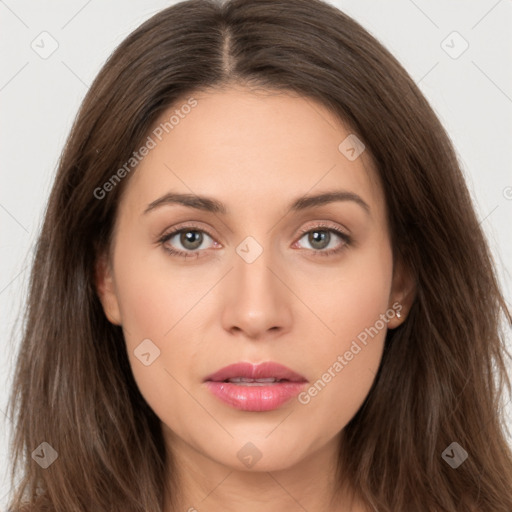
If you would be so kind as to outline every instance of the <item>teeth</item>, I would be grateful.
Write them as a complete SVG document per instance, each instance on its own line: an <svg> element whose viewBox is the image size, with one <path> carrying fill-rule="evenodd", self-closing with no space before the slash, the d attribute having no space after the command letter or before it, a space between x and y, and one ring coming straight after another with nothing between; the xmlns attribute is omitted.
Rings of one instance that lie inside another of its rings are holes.
<svg viewBox="0 0 512 512"><path fill-rule="evenodd" d="M255 385L260 384L265 384L277 382L279 381L279 379L273 378L258 378L256 379L239 377L237 378L232 378L228 379L228 382L240 384L251 384Z"/></svg>

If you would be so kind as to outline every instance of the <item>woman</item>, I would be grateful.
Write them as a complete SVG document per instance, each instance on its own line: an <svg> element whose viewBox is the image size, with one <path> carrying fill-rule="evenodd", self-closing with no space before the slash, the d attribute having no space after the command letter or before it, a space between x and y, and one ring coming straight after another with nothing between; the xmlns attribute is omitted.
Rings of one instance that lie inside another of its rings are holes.
<svg viewBox="0 0 512 512"><path fill-rule="evenodd" d="M91 511L272 510L418 512L475 510L499 512L512 511L512 455L500 423L502 391L510 386L500 325L512 322L450 140L418 88L397 61L357 23L333 7L317 0L202 1L188 0L160 12L132 33L111 56L86 96L62 156L36 252L24 335L10 405L16 420L12 467L20 466L23 476L11 499L11 510Z"/></svg>

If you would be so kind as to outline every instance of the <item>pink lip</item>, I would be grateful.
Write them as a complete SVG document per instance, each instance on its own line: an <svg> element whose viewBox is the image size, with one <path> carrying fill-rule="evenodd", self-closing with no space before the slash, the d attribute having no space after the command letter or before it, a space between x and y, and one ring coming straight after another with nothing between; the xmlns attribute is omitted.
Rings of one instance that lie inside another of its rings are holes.
<svg viewBox="0 0 512 512"><path fill-rule="evenodd" d="M267 362L256 365L246 362L242 362L227 366L207 377L204 382L207 388L218 398L229 405L240 410L257 412L275 410L300 392L307 380L302 376L282 365L271 362ZM249 384L226 382L224 381L235 378L258 379L274 378L281 381L269 384Z"/></svg>

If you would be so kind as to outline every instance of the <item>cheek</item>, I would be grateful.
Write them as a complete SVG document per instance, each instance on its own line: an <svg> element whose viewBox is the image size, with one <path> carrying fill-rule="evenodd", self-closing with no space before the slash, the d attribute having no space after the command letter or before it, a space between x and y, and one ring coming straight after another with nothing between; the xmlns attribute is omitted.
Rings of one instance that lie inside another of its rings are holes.
<svg viewBox="0 0 512 512"><path fill-rule="evenodd" d="M145 239L143 234L139 235L140 240L130 236L127 228L123 236L117 241L115 259L115 272L117 293L123 326L128 343L139 343L146 338L154 340L156 344L163 343L172 331L173 327L186 312L186 306L195 298L194 288L187 288L186 283L180 282L180 272L172 272L172 268L160 248L155 249L140 242ZM185 295L182 290L188 290Z"/></svg>
<svg viewBox="0 0 512 512"><path fill-rule="evenodd" d="M348 350L353 339L375 324L388 308L392 281L392 274L393 266L391 249L384 239L381 243L373 245L364 250L355 251L340 263L339 269L321 277L322 287L316 286L314 290L310 288L307 292L318 316L325 323L329 330L321 326L324 338L327 342L321 344L322 350L331 355L333 351Z"/></svg>
<svg viewBox="0 0 512 512"><path fill-rule="evenodd" d="M186 283L178 282L175 276L169 274L169 267L162 268L162 263L156 265L149 251L139 250L136 244L128 244L129 240L120 240L116 246L115 265L116 288L127 352L134 377L141 393L157 414L165 412L166 404L173 403L179 394L179 385L175 379L182 383L182 375L175 372L175 361L180 360L180 371L187 372L192 364L194 349L189 325L188 338L184 339L183 327L187 325L187 313L200 298L200 290L191 290L184 295L183 290L189 290ZM165 263L165 259L160 257L160 261Z"/></svg>
<svg viewBox="0 0 512 512"><path fill-rule="evenodd" d="M310 411L312 417L331 425L330 430L334 433L344 427L355 414L364 401L372 385L380 363L387 329L386 315L391 287L392 273L392 255L389 247L383 244L379 250L360 252L340 274L340 278L330 281L328 293L316 293L316 303L332 332L323 329L326 333L315 346L313 357L316 372L315 379L298 400Z"/></svg>
<svg viewBox="0 0 512 512"><path fill-rule="evenodd" d="M194 345L194 336L191 336L191 327L186 314L192 305L187 306L179 295L179 286L175 291L164 286L162 276L152 276L153 271L149 271L144 282L140 280L141 274L135 279L127 279L121 292L123 299L122 309L123 329L127 351L133 375L140 393L157 416L174 430L187 432L181 427L181 417L199 417L202 412L186 390L190 387L187 379L194 373L195 360L197 349ZM184 413L176 416L176 410Z"/></svg>

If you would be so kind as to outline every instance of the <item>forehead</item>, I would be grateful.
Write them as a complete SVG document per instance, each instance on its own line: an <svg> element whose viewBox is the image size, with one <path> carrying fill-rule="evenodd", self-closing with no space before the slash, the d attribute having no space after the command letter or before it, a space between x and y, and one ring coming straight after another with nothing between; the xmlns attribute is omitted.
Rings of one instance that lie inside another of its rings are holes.
<svg viewBox="0 0 512 512"><path fill-rule="evenodd" d="M310 194L332 189L343 189L360 195L377 210L384 208L384 202L371 158L365 150L354 160L347 157L347 140L352 142L353 133L335 115L318 102L290 92L257 91L237 87L229 89L192 94L177 102L162 114L149 133L152 148L138 165L128 184L127 199L130 203L140 203L140 208L166 192L173 191L210 196L239 209L270 208L274 202L288 202L299 195ZM196 101L195 106L184 108L191 96Z"/></svg>

